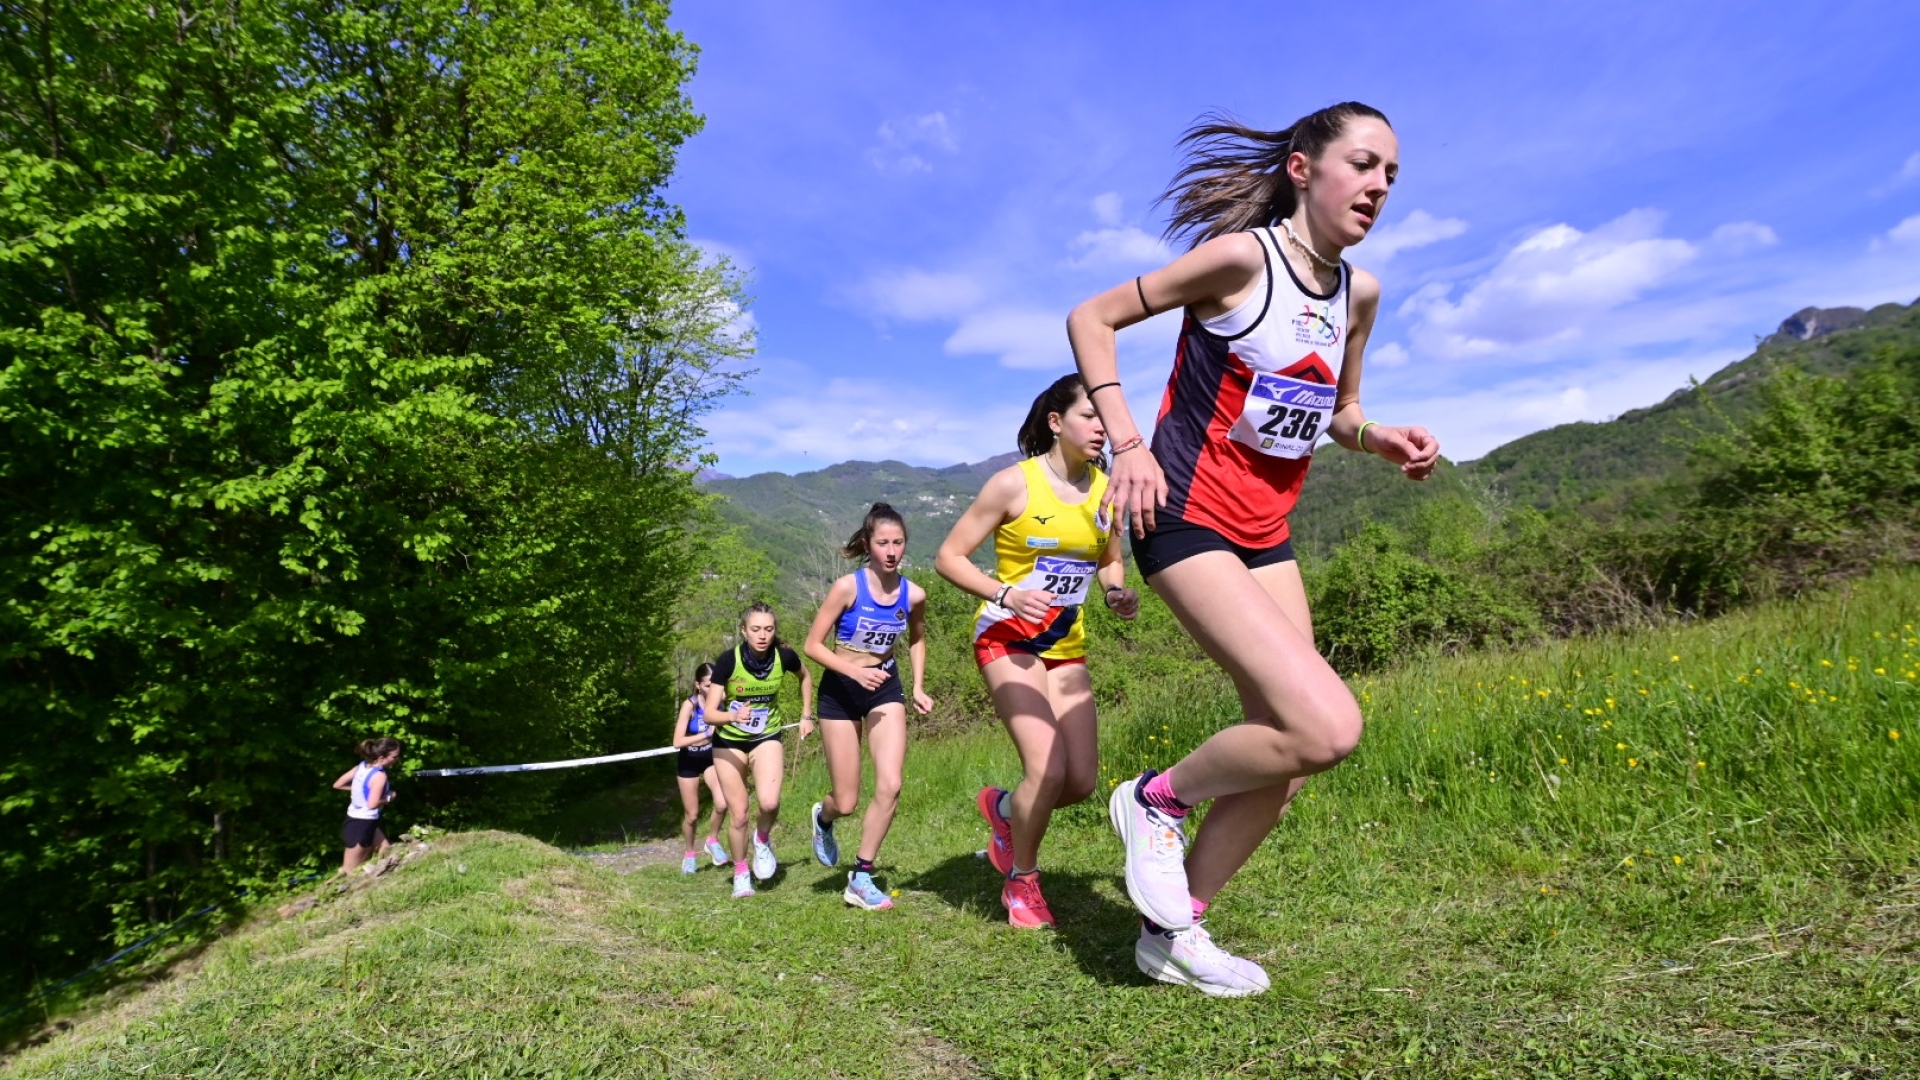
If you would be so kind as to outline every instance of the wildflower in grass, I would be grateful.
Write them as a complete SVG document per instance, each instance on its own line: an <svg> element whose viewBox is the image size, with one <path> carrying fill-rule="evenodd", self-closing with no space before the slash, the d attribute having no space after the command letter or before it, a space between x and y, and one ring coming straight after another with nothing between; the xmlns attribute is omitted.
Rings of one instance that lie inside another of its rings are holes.
<svg viewBox="0 0 1920 1080"><path fill-rule="evenodd" d="M1820 662L1821 666L1829 668L1833 667L1833 664L1831 660L1823 659Z"/></svg>
<svg viewBox="0 0 1920 1080"><path fill-rule="evenodd" d="M1703 769L1707 766L1705 761L1696 761L1696 768Z"/></svg>
<svg viewBox="0 0 1920 1080"><path fill-rule="evenodd" d="M1684 865L1684 858L1678 854L1672 857L1675 865Z"/></svg>
<svg viewBox="0 0 1920 1080"><path fill-rule="evenodd" d="M1680 655L1676 654L1670 655L1670 662L1678 663L1681 659Z"/></svg>
<svg viewBox="0 0 1920 1080"><path fill-rule="evenodd" d="M1763 674L1763 669L1756 667L1753 673L1755 675L1759 675Z"/></svg>
<svg viewBox="0 0 1920 1080"><path fill-rule="evenodd" d="M1632 857L1628 856L1623 861L1623 865L1630 868L1630 867L1634 866L1634 861Z"/></svg>
<svg viewBox="0 0 1920 1080"><path fill-rule="evenodd" d="M1627 750L1627 745L1623 742L1618 742L1616 745L1616 749L1622 751Z"/></svg>
<svg viewBox="0 0 1920 1080"><path fill-rule="evenodd" d="M1886 670L1880 666L1873 669L1875 675L1883 676L1886 674Z"/></svg>
<svg viewBox="0 0 1920 1080"><path fill-rule="evenodd" d="M1568 759L1564 757L1558 758L1558 763L1563 766L1569 764Z"/></svg>
<svg viewBox="0 0 1920 1080"><path fill-rule="evenodd" d="M1888 738L1891 740L1898 740L1901 736L1899 731L1895 729L1890 729L1888 732Z"/></svg>
<svg viewBox="0 0 1920 1080"><path fill-rule="evenodd" d="M1639 764L1638 759L1629 757L1628 764L1630 768L1637 768Z"/></svg>
<svg viewBox="0 0 1920 1080"><path fill-rule="evenodd" d="M1643 696L1646 696L1650 694L1649 690L1645 688L1641 688L1638 692Z"/></svg>
<svg viewBox="0 0 1920 1080"><path fill-rule="evenodd" d="M1604 700L1607 708L1611 709L1617 706L1614 698L1609 697Z"/></svg>
<svg viewBox="0 0 1920 1080"><path fill-rule="evenodd" d="M1604 720L1601 726L1604 729L1610 729L1612 725L1610 720Z"/></svg>

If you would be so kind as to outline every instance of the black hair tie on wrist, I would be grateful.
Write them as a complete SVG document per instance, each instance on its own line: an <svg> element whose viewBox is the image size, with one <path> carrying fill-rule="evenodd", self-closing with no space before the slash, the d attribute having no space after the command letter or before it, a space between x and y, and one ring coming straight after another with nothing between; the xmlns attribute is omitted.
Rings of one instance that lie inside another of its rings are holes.
<svg viewBox="0 0 1920 1080"><path fill-rule="evenodd" d="M1122 386L1118 381L1110 381L1093 387L1087 391L1088 400L1092 401L1093 395L1099 391L1107 388Z"/></svg>
<svg viewBox="0 0 1920 1080"><path fill-rule="evenodd" d="M1155 314L1144 294L1144 288L1142 282L1142 276L1136 276L1135 280L1137 293L1145 313L1149 317Z"/></svg>

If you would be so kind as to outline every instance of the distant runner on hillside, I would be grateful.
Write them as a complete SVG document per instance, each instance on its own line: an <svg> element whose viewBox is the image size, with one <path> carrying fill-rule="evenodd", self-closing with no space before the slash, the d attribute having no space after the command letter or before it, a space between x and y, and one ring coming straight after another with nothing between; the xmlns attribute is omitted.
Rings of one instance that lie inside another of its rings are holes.
<svg viewBox="0 0 1920 1080"><path fill-rule="evenodd" d="M361 741L356 748L362 763L342 774L332 785L333 789L350 792L350 803L342 829L344 852L341 874L348 874L368 861L385 853L390 844L380 825L383 808L397 796L385 772L397 763L402 753L402 744L392 737L376 737Z"/></svg>
<svg viewBox="0 0 1920 1080"><path fill-rule="evenodd" d="M694 847L699 815L700 789L704 783L712 795L711 819L704 848L715 866L725 865L729 860L728 851L718 842L718 831L727 805L713 757L714 727L705 722L703 698L711 686L712 664L702 663L695 669L692 693L682 702L676 720L672 745L677 749L676 762L677 785L683 804L682 832L684 847L682 873L691 875L697 871L700 851Z"/></svg>
<svg viewBox="0 0 1920 1080"><path fill-rule="evenodd" d="M767 880L777 872L777 861L771 846L770 830L777 821L784 773L784 722L777 699L785 677L798 676L801 695L799 725L803 740L812 730L812 677L796 652L778 640L776 618L771 606L759 601L743 611L740 628L741 643L713 661L712 683L703 703L706 722L717 727L713 753L729 815L729 849L734 863L733 896L739 898L754 896L753 879ZM751 834L751 879L748 864L749 836L747 778L752 775L759 813Z"/></svg>
<svg viewBox="0 0 1920 1080"><path fill-rule="evenodd" d="M833 830L834 822L853 813L859 802L861 738L864 734L875 771L875 791L863 818L859 848L842 900L870 911L892 908L892 899L873 882L874 863L897 810L907 745L906 697L896 666L895 650L904 635L912 671L914 709L923 716L931 712L933 700L924 693L926 593L899 573L908 540L904 518L887 503L875 503L843 549L843 556L869 564L834 581L814 618L804 644L805 654L824 668L818 702L824 752L833 791L812 807L813 849L817 860L829 868L839 863L839 845Z"/></svg>
<svg viewBox="0 0 1920 1080"><path fill-rule="evenodd" d="M1365 418L1359 395L1363 351L1380 303L1378 282L1340 257L1374 227L1398 170L1398 141L1383 113L1350 101L1321 110L1276 133L1221 120L1200 123L1183 136L1191 155L1167 194L1174 209L1167 234L1192 238L1194 247L1171 264L1094 296L1071 311L1067 329L1081 374L1115 444L1106 507L1133 530L1135 555L1149 584L1240 689L1245 721L1217 733L1165 772L1149 771L1116 787L1108 811L1124 843L1128 895L1145 917L1135 961L1151 977L1226 996L1259 993L1270 985L1263 969L1215 947L1198 917L1271 831L1307 777L1339 764L1359 743L1363 719L1351 693L1315 648L1306 594L1291 548L1288 520L1317 441L1324 436L1351 450L1379 454L1416 481L1432 473L1440 446L1423 427L1389 427ZM1116 331L1175 307L1186 317L1149 451L1118 381ZM1189 851L1183 827L1188 809L1210 799L1214 802Z"/></svg>
<svg viewBox="0 0 1920 1080"><path fill-rule="evenodd" d="M1107 435L1076 374L1059 378L1035 399L1017 437L1026 459L993 475L941 545L935 567L946 580L984 600L976 619L974 652L998 713L1021 756L1024 776L1014 789L982 788L975 803L990 828L989 859L1005 878L1001 898L1014 927L1052 927L1055 921L1040 889L1038 853L1053 811L1082 801L1094 791L1098 776L1096 713L1087 669L1083 604L1096 591L1114 613L1131 620L1138 611L1138 594L1126 586L1120 541L1102 505L1108 478L1097 466ZM972 564L970 554L991 535L997 570L991 577Z"/></svg>

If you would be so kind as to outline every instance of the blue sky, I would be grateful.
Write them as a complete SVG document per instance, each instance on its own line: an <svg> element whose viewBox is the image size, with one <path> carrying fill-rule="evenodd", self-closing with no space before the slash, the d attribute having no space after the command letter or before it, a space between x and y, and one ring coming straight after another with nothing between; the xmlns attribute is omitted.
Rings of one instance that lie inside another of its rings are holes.
<svg viewBox="0 0 1920 1080"><path fill-rule="evenodd" d="M941 466L1007 451L1031 397L1072 364L1062 324L1074 302L1167 260L1154 201L1175 168L1177 135L1204 110L1226 110L1257 126L1278 127L1322 105L1352 97L1386 111L1401 138L1401 179L1374 234L1347 256L1382 279L1384 296L1361 391L1370 418L1429 426L1452 458L1465 461L1532 430L1648 404L1750 352L1754 340L1801 306L1910 302L1920 295L1920 4L1374 4L819 4L749 1L682 5L672 21L703 50L690 93L708 125L684 150L672 197L687 210L691 236L750 272L758 373L706 423L724 472L800 471L855 457ZM1121 371L1137 416L1150 421L1169 368L1177 317L1169 314L1121 335Z"/></svg>

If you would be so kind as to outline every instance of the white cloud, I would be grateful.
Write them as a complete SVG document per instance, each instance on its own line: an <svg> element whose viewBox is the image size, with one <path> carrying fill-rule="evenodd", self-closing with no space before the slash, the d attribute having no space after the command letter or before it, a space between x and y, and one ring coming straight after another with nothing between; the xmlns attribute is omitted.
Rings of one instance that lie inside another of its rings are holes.
<svg viewBox="0 0 1920 1080"><path fill-rule="evenodd" d="M1127 268L1161 265L1173 259L1173 252L1163 241L1134 226L1125 226L1083 231L1071 241L1070 246L1077 254L1070 260L1070 265L1084 269Z"/></svg>
<svg viewBox="0 0 1920 1080"><path fill-rule="evenodd" d="M1467 231L1468 224L1459 218L1438 218L1422 209L1415 209L1398 222L1390 221L1372 230L1362 244L1362 255L1374 264L1384 264L1400 251L1426 246L1459 236Z"/></svg>
<svg viewBox="0 0 1920 1080"><path fill-rule="evenodd" d="M1874 189L1871 194L1877 197L1888 194L1920 179L1920 152L1916 152L1908 157L1894 176Z"/></svg>
<svg viewBox="0 0 1920 1080"><path fill-rule="evenodd" d="M882 316L906 320L921 320L957 317L977 307L984 297L984 289L977 279L965 273L906 270L871 277L855 298L858 302L870 305Z"/></svg>
<svg viewBox="0 0 1920 1080"><path fill-rule="evenodd" d="M1066 338L1064 312L1014 308L997 308L979 312L965 318L944 344L944 351L951 356L980 354L997 355L1002 366L1026 370L1064 370L1072 365L1072 355Z"/></svg>
<svg viewBox="0 0 1920 1080"><path fill-rule="evenodd" d="M699 249L710 263L724 260L736 271L751 272L754 266L753 262L742 249L722 241L692 237L689 242Z"/></svg>
<svg viewBox="0 0 1920 1080"><path fill-rule="evenodd" d="M1390 369L1405 366L1410 360L1410 354L1404 346L1397 342L1390 342L1377 346L1370 346L1363 360L1367 366Z"/></svg>
<svg viewBox="0 0 1920 1080"><path fill-rule="evenodd" d="M1698 255L1699 247L1686 241L1658 236L1664 215L1652 210L1634 210L1588 233L1560 223L1527 237L1454 301L1451 284L1437 283L1421 288L1400 307L1399 314L1416 321L1411 334L1415 346L1444 358L1484 356L1521 348L1578 340L1618 310L1664 282Z"/></svg>
<svg viewBox="0 0 1920 1080"><path fill-rule="evenodd" d="M957 152L958 146L945 112L936 111L900 120L882 122L876 130L877 145L867 151L867 160L880 172L890 175L907 175L931 171L933 166L922 154L936 151L948 154Z"/></svg>
<svg viewBox="0 0 1920 1080"><path fill-rule="evenodd" d="M1723 253L1736 255L1749 253L1778 243L1778 236L1770 226L1756 222L1744 221L1725 224L1715 229L1707 240L1708 245Z"/></svg>
<svg viewBox="0 0 1920 1080"><path fill-rule="evenodd" d="M1091 201L1091 209L1096 219L1100 224L1108 226L1120 225L1123 207L1123 197L1117 192L1107 192L1096 196Z"/></svg>
<svg viewBox="0 0 1920 1080"><path fill-rule="evenodd" d="M1920 244L1920 213L1905 219L1895 226L1882 238L1875 238L1871 245L1871 250L1878 251L1888 246L1901 246Z"/></svg>
<svg viewBox="0 0 1920 1080"><path fill-rule="evenodd" d="M1013 435L1025 413L1026 402L997 403L985 408L956 408L952 401L888 381L836 377L804 394L763 393L736 399L706 421L710 444L729 471L767 467L767 463L805 459L819 467L849 459L893 459L935 465L981 460L1012 448Z"/></svg>

